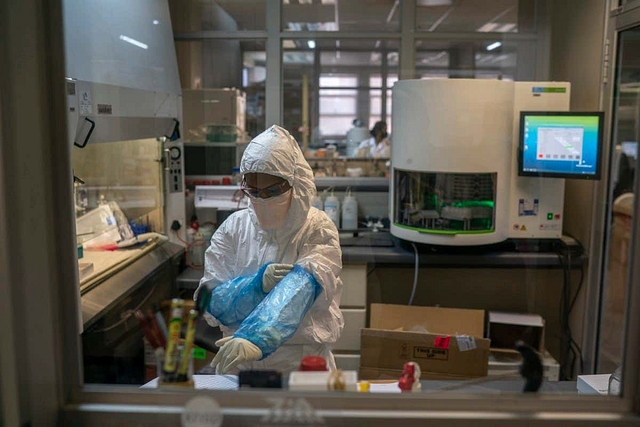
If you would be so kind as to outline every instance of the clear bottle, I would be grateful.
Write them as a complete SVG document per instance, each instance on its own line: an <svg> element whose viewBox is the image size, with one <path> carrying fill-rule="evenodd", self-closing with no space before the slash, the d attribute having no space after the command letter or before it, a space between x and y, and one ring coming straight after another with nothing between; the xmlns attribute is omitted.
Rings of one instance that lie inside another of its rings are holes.
<svg viewBox="0 0 640 427"><path fill-rule="evenodd" d="M322 198L321 195L316 192L312 202L312 206L320 210L324 210L324 203Z"/></svg>
<svg viewBox="0 0 640 427"><path fill-rule="evenodd" d="M348 189L347 194L344 199L342 209L342 229L347 230L356 230L358 227L358 208L357 199L352 194L350 189Z"/></svg>
<svg viewBox="0 0 640 427"><path fill-rule="evenodd" d="M326 198L324 205L324 210L332 221L335 223L336 228L340 228L340 202L338 198L334 194L332 189L331 195Z"/></svg>
<svg viewBox="0 0 640 427"><path fill-rule="evenodd" d="M240 172L240 168L238 167L234 167L232 170L232 174L231 181L233 185L240 185L240 184L242 180L242 176Z"/></svg>

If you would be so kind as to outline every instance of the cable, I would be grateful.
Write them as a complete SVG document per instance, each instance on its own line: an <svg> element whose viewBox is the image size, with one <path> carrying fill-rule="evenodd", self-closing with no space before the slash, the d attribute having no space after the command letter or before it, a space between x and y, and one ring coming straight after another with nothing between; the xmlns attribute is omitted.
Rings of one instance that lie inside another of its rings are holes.
<svg viewBox="0 0 640 427"><path fill-rule="evenodd" d="M417 248L415 244L416 243L412 243L412 246L414 250L415 256L414 278L414 281L412 290L408 305L412 305L415 296L417 285L418 280L419 264L419 257Z"/></svg>
<svg viewBox="0 0 640 427"><path fill-rule="evenodd" d="M204 265L196 265L192 264L189 258L189 254L191 249L196 246L202 246L206 245L206 241L203 239L199 239L195 240L191 243L187 242L180 237L177 230L173 230L176 238L186 245L185 252L185 262L189 268L193 269L198 270L204 269Z"/></svg>
<svg viewBox="0 0 640 427"><path fill-rule="evenodd" d="M138 306L131 310L127 310L121 314L122 319L114 324L109 326L102 329L97 330L89 331L89 333L95 333L106 332L111 330L117 327L128 320L132 315L144 305L154 292L158 285L156 284L146 296L143 300Z"/></svg>

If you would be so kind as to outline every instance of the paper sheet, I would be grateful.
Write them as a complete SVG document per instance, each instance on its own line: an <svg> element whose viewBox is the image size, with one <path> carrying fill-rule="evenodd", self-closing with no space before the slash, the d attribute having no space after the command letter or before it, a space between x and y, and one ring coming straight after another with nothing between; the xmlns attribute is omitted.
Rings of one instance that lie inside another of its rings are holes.
<svg viewBox="0 0 640 427"><path fill-rule="evenodd" d="M194 375L193 377L195 388L196 389L225 390L238 390L238 376L234 375ZM158 384L158 378L157 378L145 384L140 388L157 388Z"/></svg>
<svg viewBox="0 0 640 427"><path fill-rule="evenodd" d="M400 389L397 381L390 383L370 383L370 393L401 393L401 389Z"/></svg>

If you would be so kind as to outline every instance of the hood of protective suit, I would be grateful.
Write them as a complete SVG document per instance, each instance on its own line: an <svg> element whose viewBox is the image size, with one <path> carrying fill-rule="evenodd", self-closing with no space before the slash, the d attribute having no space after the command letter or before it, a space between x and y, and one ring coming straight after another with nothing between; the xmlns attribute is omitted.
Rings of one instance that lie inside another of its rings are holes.
<svg viewBox="0 0 640 427"><path fill-rule="evenodd" d="M277 176L287 180L293 190L290 208L287 214L286 225L282 231L274 230L279 233L289 230L294 231L305 221L309 212L316 189L312 171L296 141L287 130L274 124L273 126L254 138L248 145L241 160L240 170L242 175L250 173L262 173ZM253 224L260 228L253 204L248 207Z"/></svg>

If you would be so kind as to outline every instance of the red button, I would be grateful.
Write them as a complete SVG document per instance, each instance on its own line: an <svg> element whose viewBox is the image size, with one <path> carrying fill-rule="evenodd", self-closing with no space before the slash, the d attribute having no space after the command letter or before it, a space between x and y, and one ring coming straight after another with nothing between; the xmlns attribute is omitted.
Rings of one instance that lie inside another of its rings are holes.
<svg viewBox="0 0 640 427"><path fill-rule="evenodd" d="M301 361L299 371L328 371L326 361L323 357L317 356L305 356Z"/></svg>
<svg viewBox="0 0 640 427"><path fill-rule="evenodd" d="M556 220L559 220L561 218L560 214L556 214L555 217Z"/></svg>

